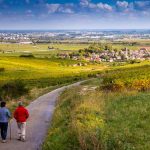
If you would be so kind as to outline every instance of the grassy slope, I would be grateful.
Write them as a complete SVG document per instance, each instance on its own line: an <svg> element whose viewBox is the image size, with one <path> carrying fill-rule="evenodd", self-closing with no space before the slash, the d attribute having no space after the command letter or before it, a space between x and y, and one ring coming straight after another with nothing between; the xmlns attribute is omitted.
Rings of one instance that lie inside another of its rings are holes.
<svg viewBox="0 0 150 150"><path fill-rule="evenodd" d="M149 115L150 111L150 94L148 93L138 93L136 94L130 93L126 94L117 96L113 99L113 103L111 100L107 103L106 112L106 118L107 124L106 129L108 133L108 137L106 140L107 147L110 149L118 149L123 150L127 149L146 150L150 149L150 129L149 125L150 121Z"/></svg>
<svg viewBox="0 0 150 150"><path fill-rule="evenodd" d="M0 93L4 93L4 91L1 87L7 84L12 85L11 81L14 81L13 84L15 86L14 84L16 80L23 81L23 82L28 89L29 87L29 93L26 94L21 97L22 101L27 105L28 105L30 101L45 93L64 85L78 81L84 79L88 77L88 75L96 74L97 70L102 70L106 67L102 65L96 65L98 66L93 65L83 66L78 66L74 67L71 65L79 63L76 61L68 60L52 59L42 58L44 59L36 58L23 58L15 56L0 56L0 86ZM10 97L11 89L12 91L14 90L10 88L9 93L1 94L2 97L5 97L5 100L9 101L8 106L12 111L16 106L16 101L21 98L17 96L14 98L15 97ZM4 68L4 71L2 70L1 69L2 68Z"/></svg>
<svg viewBox="0 0 150 150"><path fill-rule="evenodd" d="M30 101L45 93L64 85L78 81L84 79L88 77L88 75L96 74L97 70L102 70L107 67L100 65L96 65L98 66L93 65L83 66L78 66L74 67L71 65L79 63L76 61L68 60L54 59L50 59L44 58L46 59L34 58L22 58L15 56L0 56L0 90L1 96L5 98L5 100L9 101L8 105L10 109L13 109L16 105L16 101L21 97L15 96L15 98L10 96L12 92L15 89L10 89L8 93L7 94L3 88L2 90L2 86L7 84L15 86L16 80L22 81L29 90L29 93L23 95L22 99L24 103L29 104ZM4 68L4 71L1 71L1 68ZM12 84L11 81L15 81ZM19 90L20 92L20 88L19 86ZM18 93L17 91L14 92Z"/></svg>
<svg viewBox="0 0 150 150"><path fill-rule="evenodd" d="M87 73L93 72L96 70L100 70L104 68L102 65L94 66L95 65L81 66L73 67L72 65L78 63L75 61L67 60L47 59L28 58L10 57L0 57L0 68L4 68L6 70L2 72L0 72L0 82L4 82L6 81L18 79L38 81L43 80L43 83L45 79L47 83L48 80L61 80L60 78L68 77L69 78L82 75L82 74Z"/></svg>
<svg viewBox="0 0 150 150"><path fill-rule="evenodd" d="M150 120L149 116L150 110L150 94L147 92L127 91L117 92L105 92L94 89L100 86L102 80L95 79L75 88L69 89L60 96L50 129L46 140L43 146L43 150L71 150L79 149L86 150L123 150L146 150L150 149L150 125L149 127ZM130 77L130 74L133 70L133 68L127 72L126 70L126 76ZM138 67L142 71L142 67ZM115 70L113 74L115 74ZM121 71L124 72L124 70Z"/></svg>
<svg viewBox="0 0 150 150"><path fill-rule="evenodd" d="M150 67L149 62L144 62L140 64L129 65L121 67L117 67L102 74L103 80L103 85L106 89L117 90L128 89L137 90L139 91L146 90L150 89Z"/></svg>

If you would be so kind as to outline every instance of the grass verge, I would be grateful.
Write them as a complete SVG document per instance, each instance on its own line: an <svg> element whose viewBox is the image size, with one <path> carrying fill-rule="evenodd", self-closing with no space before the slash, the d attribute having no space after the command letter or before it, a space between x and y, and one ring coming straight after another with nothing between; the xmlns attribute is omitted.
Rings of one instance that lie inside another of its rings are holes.
<svg viewBox="0 0 150 150"><path fill-rule="evenodd" d="M46 139L43 145L43 150L146 150L150 149L150 125L149 127L150 119L149 115L150 111L150 94L147 92L130 91L114 92L109 92L99 91L98 85L101 83L101 80L94 79L94 82L90 81L79 86L66 90L62 94L59 98L52 122L51 126Z"/></svg>

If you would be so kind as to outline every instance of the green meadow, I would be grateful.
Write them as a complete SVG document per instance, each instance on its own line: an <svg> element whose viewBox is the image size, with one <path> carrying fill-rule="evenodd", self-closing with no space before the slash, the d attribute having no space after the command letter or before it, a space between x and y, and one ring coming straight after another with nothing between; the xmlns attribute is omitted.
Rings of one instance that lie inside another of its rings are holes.
<svg viewBox="0 0 150 150"><path fill-rule="evenodd" d="M82 66L78 66L79 61L67 60L52 58L27 57L13 56L7 55L9 56L0 56L0 93L3 98L7 100L15 99L20 97L21 96L29 96L30 98L29 92L33 91L31 96L36 95L33 90L33 89L37 88L37 91L43 89L43 92L48 92L48 90L56 88L63 85L75 82L95 76L98 72L108 67L101 65L96 65L88 63L87 64Z"/></svg>
<svg viewBox="0 0 150 150"><path fill-rule="evenodd" d="M86 45L78 44L38 44L34 45L30 44L12 44L7 43L3 44L0 44L0 52L1 50L0 57L0 68L5 68L5 71L1 73L1 78L0 80L6 80L18 78L25 79L32 79L52 77L56 77L74 73L78 73L83 71L87 69L88 67L87 68L83 67L75 67L77 68L69 67L68 66L76 63L78 62L67 60L47 59L47 57L51 57L53 54L57 54L57 53L69 50L78 50L82 48L86 47ZM18 57L23 54L27 55L32 54L36 57L34 58L24 58ZM48 47L52 47L55 49L48 49Z"/></svg>
<svg viewBox="0 0 150 150"><path fill-rule="evenodd" d="M88 48L89 44L78 44L72 43L74 44L68 43L51 43L45 44L47 43L39 44L19 44L13 43L15 44L9 43L0 43L0 55L3 56L20 56L22 54L31 54L31 52L34 56L42 58L55 56L56 54L61 53L66 53L74 51L78 51L80 49Z"/></svg>
<svg viewBox="0 0 150 150"><path fill-rule="evenodd" d="M0 44L0 50L8 51L23 52L33 52L48 51L52 51L47 48L49 47L55 50L77 50L82 49L88 47L88 44L70 44L72 43L68 44L70 43L64 44L58 43L54 44L56 43L42 44L19 44L13 43L15 44L4 43L6 44L2 43L4 44Z"/></svg>
<svg viewBox="0 0 150 150"><path fill-rule="evenodd" d="M48 134L46 140L43 145L43 150L73 150L77 149L82 150L146 150L150 149L150 125L149 127L150 119L149 115L150 111L150 96L149 92L150 88L150 67L149 63L144 63L139 65L125 66L112 69L102 72L99 77L88 81L77 87L72 88L67 90L63 92L59 99Z"/></svg>
<svg viewBox="0 0 150 150"><path fill-rule="evenodd" d="M120 50L121 49L127 48L131 50L139 50L142 46L135 45L131 46L133 45L123 44L125 45L121 44L115 44L112 46L115 50L116 49Z"/></svg>
<svg viewBox="0 0 150 150"><path fill-rule="evenodd" d="M13 102L20 98L20 97L24 97L24 102L26 103L26 99L32 100L41 95L52 90L61 86L81 80L86 79L95 75L99 70L103 70L107 66L101 65L96 65L88 63L82 66L78 66L78 61L58 59L55 58L56 54L60 52L66 52L76 50L87 47L87 45L83 44L63 44L59 43L55 44L35 44L37 45L29 44L17 44L1 43L0 46L0 94L5 100L9 101L9 107L12 108L13 106L12 102ZM79 61L84 64L85 62Z"/></svg>
<svg viewBox="0 0 150 150"><path fill-rule="evenodd" d="M59 59L53 56L60 52L62 53L79 50L89 46L85 44L43 44L29 45L7 44L0 44L0 94L8 103L8 107L12 110L16 107L16 103L20 98L27 105L33 100L43 94L64 85L87 79L92 79L79 86L67 90L62 93L58 100L50 128L43 146L43 150L121 150L146 150L150 149L150 129L149 125L150 121L149 117L150 109L150 96L149 92L150 88L150 63L147 59L147 61L131 63L128 62L124 63L114 62L116 63L99 63L101 64L87 62L80 60ZM124 48L125 45L115 44L112 46L119 49ZM134 46L128 46L134 49L140 48L136 45ZM48 49L48 46L53 47L53 49ZM77 64L83 64L81 66Z"/></svg>
<svg viewBox="0 0 150 150"><path fill-rule="evenodd" d="M37 80L43 78L56 78L68 76L68 77L71 76L79 75L83 73L94 72L93 70L102 70L104 67L101 65L92 65L90 64L86 66L79 66L73 67L73 65L79 63L76 61L69 60L55 59L51 59L31 58L11 57L0 57L0 67L1 69L5 69L0 72L0 80L1 82L10 80L21 79L26 80L35 79Z"/></svg>
<svg viewBox="0 0 150 150"><path fill-rule="evenodd" d="M78 51L76 50L87 48L90 44L72 43L61 43L57 42L59 43L48 43L38 44L40 43L32 44L28 44L6 43L0 43L0 52L10 53L14 54L15 53L24 53L22 52L29 53L35 53L35 54L39 53L39 54L43 52L44 53L54 53L55 50L55 52L72 51ZM118 49L128 48L132 50L136 50L142 47L147 47L148 41L132 41L136 43L132 45L132 42L130 41L126 41L125 43L122 41L121 41L117 43L113 42L111 43L113 48L116 49L120 50ZM103 43L107 43L106 41Z"/></svg>

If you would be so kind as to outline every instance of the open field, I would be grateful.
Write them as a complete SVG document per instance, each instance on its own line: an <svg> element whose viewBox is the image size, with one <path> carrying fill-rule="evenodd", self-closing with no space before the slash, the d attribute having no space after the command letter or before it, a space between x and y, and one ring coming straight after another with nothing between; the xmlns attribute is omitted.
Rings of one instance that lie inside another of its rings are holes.
<svg viewBox="0 0 150 150"><path fill-rule="evenodd" d="M113 46L111 46L115 49L119 49L118 50L122 49L127 48L131 50L139 50L142 46L135 45L133 46L125 44L124 45L122 44L113 44Z"/></svg>
<svg viewBox="0 0 150 150"><path fill-rule="evenodd" d="M134 50L138 50L140 48L148 48L146 49L150 50L150 40L149 39L145 40L147 39L122 39L124 40L120 40L112 42L113 47L119 49L126 47L129 49Z"/></svg>
<svg viewBox="0 0 150 150"><path fill-rule="evenodd" d="M66 53L74 51L78 51L79 49L83 49L88 47L88 44L63 44L59 43L51 44L35 44L37 45L31 44L17 44L1 43L0 46L0 55L3 56L20 56L22 54L28 54L32 53L35 56L41 58L56 56L59 53ZM50 47L51 49L47 48Z"/></svg>
<svg viewBox="0 0 150 150"><path fill-rule="evenodd" d="M44 150L68 150L72 149L93 150L124 150L131 149L129 150L139 149L137 150L149 149L150 133L149 134L150 129L148 125L150 120L148 116L150 112L149 110L150 104L149 100L150 96L148 92L150 89L150 65L149 61L145 61L133 64L123 63L116 63L117 65L107 63L100 63L100 64L64 59L56 59L51 56L60 52L67 52L72 50L76 50L88 45L76 45L56 44L56 50L48 50L48 45L44 44L38 44L39 48L35 47L32 45L20 45L17 50L17 43L9 46L1 44L1 49L8 51L8 53L0 53L0 93L2 97L9 101L7 106L13 110L16 106L16 101L22 96L26 96L22 99L26 105L30 103L30 101L44 93L63 85L67 84L91 77L99 76L100 77L85 83L78 87L66 90L60 97L57 106L47 138L43 146ZM32 53L31 57L19 57L25 53ZM114 45L121 49L125 45ZM10 49L14 47L15 51L9 53ZM81 62L83 66L77 65Z"/></svg>
<svg viewBox="0 0 150 150"><path fill-rule="evenodd" d="M102 65L87 64L86 66L78 66L78 61L67 60L48 58L39 58L35 57L27 58L16 56L12 56L11 54L6 56L2 55L0 57L0 93L1 97L8 101L8 107L13 111L16 106L16 101L21 98L25 105L27 105L33 100L41 95L51 91L52 90L67 84L79 81L94 76L100 71L107 68L106 66ZM40 56L41 57L40 53L36 53ZM73 66L76 65L75 67Z"/></svg>
<svg viewBox="0 0 150 150"><path fill-rule="evenodd" d="M0 56L0 92L1 96L7 99L11 99L19 97L23 95L27 95L28 93L32 93L32 95L38 95L36 96L40 95L35 93L43 93L44 90L47 91L69 83L75 82L90 77L94 76L100 71L107 68L106 66L102 65L87 64L87 62L85 66L78 66L78 61L47 58L37 58L35 57L27 58L15 56Z"/></svg>
<svg viewBox="0 0 150 150"><path fill-rule="evenodd" d="M55 79L63 77L68 77L77 76L83 73L88 73L104 69L105 67L101 65L95 65L79 66L73 67L73 64L77 64L78 63L77 61L56 59L45 59L31 58L11 57L0 57L0 68L4 68L5 69L0 72L0 82L4 82L6 81L18 79L25 80L34 80L47 79L47 78L51 79Z"/></svg>
<svg viewBox="0 0 150 150"><path fill-rule="evenodd" d="M48 51L52 51L47 48L49 47L53 48L52 47L57 50L77 50L82 49L88 47L88 44L62 44L56 43L58 44L35 44L37 45L29 44L12 44L7 43L3 44L0 44L0 50L4 51L8 51L23 52L33 52Z"/></svg>
<svg viewBox="0 0 150 150"><path fill-rule="evenodd" d="M131 42L129 43L133 42L136 42L140 44L149 44L150 43L150 39L139 39L135 38L132 38L128 39L123 39L118 41L125 42Z"/></svg>
<svg viewBox="0 0 150 150"><path fill-rule="evenodd" d="M149 65L144 65L134 68L126 67L111 71L107 71L101 74L100 78L95 79L88 81L80 86L67 90L60 96L49 132L46 140L43 146L43 150L64 150L68 149L97 150L140 150L146 150L150 149L150 132L150 128L149 124L150 120L148 116L150 112L150 93L149 95L150 85L147 89L139 88L129 88L127 84L123 84L124 88L120 89L120 86L116 86L116 89L111 91L111 89L103 89L102 87L108 85L108 82L103 81L111 81L108 79L113 79L112 84L116 80L120 80L121 84L130 81L130 83L135 83L135 79L137 81L149 80L149 74L150 70ZM137 87L141 87L144 83L148 83L143 81L141 85L139 82Z"/></svg>
<svg viewBox="0 0 150 150"><path fill-rule="evenodd" d="M3 51L9 53L14 53L27 52L25 53L33 52L31 53L38 52L50 52L54 50L67 51L77 50L87 48L90 44L91 43L87 44L73 43L59 43L39 44L19 44L13 43L15 44L4 43L0 43L0 51ZM112 47L114 48L121 49L126 47L132 50L136 50L142 47L147 47L149 48L147 44L149 43L146 41L140 41L136 43L133 45L130 44L131 41L130 41L126 43L120 42L120 44L118 43L112 42ZM52 48L54 49L48 49L48 47ZM106 43L108 42L103 42Z"/></svg>

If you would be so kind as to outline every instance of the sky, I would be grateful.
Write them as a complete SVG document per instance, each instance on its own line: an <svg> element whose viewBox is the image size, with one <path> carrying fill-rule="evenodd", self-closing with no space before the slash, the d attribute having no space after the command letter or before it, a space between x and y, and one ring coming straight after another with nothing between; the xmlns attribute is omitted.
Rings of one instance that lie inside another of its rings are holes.
<svg viewBox="0 0 150 150"><path fill-rule="evenodd" d="M150 0L0 0L0 30L7 29L21 30L24 29L33 29L37 30L38 29L42 30L53 29L150 29Z"/></svg>

